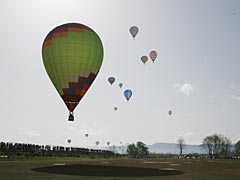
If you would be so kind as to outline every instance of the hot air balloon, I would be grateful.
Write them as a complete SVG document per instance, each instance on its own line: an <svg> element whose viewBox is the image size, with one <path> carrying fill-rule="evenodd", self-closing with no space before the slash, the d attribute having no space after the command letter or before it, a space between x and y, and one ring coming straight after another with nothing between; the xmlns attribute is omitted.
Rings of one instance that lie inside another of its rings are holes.
<svg viewBox="0 0 240 180"><path fill-rule="evenodd" d="M103 46L101 41L99 37L93 30L86 26L82 24L74 23L67 23L59 26L50 31L46 37L43 43L42 48L42 56L44 65L48 75L59 94L63 100L69 111L69 122L74 120L73 112L76 107L87 91L95 79L99 71L102 64L103 58Z"/></svg>
<svg viewBox="0 0 240 180"><path fill-rule="evenodd" d="M111 85L115 82L115 78L113 77L109 77L108 80Z"/></svg>
<svg viewBox="0 0 240 180"><path fill-rule="evenodd" d="M154 62L156 60L157 56L157 52L155 51L151 51L149 55L152 61Z"/></svg>
<svg viewBox="0 0 240 180"><path fill-rule="evenodd" d="M66 141L70 144L71 143L71 139L69 139Z"/></svg>
<svg viewBox="0 0 240 180"><path fill-rule="evenodd" d="M90 135L86 134L85 133L85 137L88 137Z"/></svg>
<svg viewBox="0 0 240 180"><path fill-rule="evenodd" d="M129 30L130 32L133 37L134 40L139 30L138 27L134 26L132 26L132 28L131 26Z"/></svg>
<svg viewBox="0 0 240 180"><path fill-rule="evenodd" d="M114 107L114 110L117 111L118 107Z"/></svg>
<svg viewBox="0 0 240 180"><path fill-rule="evenodd" d="M132 91L128 89L124 91L124 95L127 101L129 101L132 95Z"/></svg>
<svg viewBox="0 0 240 180"><path fill-rule="evenodd" d="M144 64L145 66L146 61L147 63L148 57L147 56L143 56L142 55L141 60Z"/></svg>
<svg viewBox="0 0 240 180"><path fill-rule="evenodd" d="M97 141L95 142L97 146L100 144L100 141Z"/></svg>
<svg viewBox="0 0 240 180"><path fill-rule="evenodd" d="M123 84L124 83L119 83L119 87L122 88Z"/></svg>
<svg viewBox="0 0 240 180"><path fill-rule="evenodd" d="M169 116L173 115L172 114L172 111L170 111L172 110L168 111Z"/></svg>
<svg viewBox="0 0 240 180"><path fill-rule="evenodd" d="M108 147L110 144L110 142L107 142Z"/></svg>

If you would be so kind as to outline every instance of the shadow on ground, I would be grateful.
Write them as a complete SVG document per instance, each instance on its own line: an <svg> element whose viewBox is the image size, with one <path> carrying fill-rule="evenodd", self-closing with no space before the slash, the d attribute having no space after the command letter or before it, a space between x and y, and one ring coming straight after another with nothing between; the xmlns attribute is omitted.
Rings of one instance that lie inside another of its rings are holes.
<svg viewBox="0 0 240 180"><path fill-rule="evenodd" d="M178 175L183 174L183 172L175 170L162 170L154 168L150 168L130 167L115 166L95 165L74 164L73 165L55 166L43 167L37 168L33 168L32 171L42 172L47 173L61 174L66 175L87 176L99 176L110 177L140 177L161 176L167 176Z"/></svg>

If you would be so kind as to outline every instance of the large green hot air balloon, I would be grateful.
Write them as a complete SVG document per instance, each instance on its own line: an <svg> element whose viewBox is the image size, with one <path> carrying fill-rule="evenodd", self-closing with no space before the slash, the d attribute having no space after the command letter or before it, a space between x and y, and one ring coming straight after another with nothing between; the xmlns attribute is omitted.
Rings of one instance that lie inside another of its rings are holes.
<svg viewBox="0 0 240 180"><path fill-rule="evenodd" d="M103 46L101 41L99 37L93 30L86 26L82 24L72 23L68 23L59 26L50 31L43 42L42 51L43 62L50 79L69 110L69 122L74 120L73 112L74 110L93 82L97 75L101 66L103 59Z"/></svg>

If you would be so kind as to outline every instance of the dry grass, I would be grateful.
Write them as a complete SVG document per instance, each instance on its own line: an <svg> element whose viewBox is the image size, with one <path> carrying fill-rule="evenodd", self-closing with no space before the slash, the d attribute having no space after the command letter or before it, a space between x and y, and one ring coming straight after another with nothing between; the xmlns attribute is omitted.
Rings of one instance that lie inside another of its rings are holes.
<svg viewBox="0 0 240 180"><path fill-rule="evenodd" d="M59 159L57 160L27 161L0 161L0 179L3 180L49 180L99 180L120 180L124 179L131 180L201 180L240 180L240 160L215 160L211 161L207 160L196 160L174 159L137 160L133 159L103 160L73 160Z"/></svg>

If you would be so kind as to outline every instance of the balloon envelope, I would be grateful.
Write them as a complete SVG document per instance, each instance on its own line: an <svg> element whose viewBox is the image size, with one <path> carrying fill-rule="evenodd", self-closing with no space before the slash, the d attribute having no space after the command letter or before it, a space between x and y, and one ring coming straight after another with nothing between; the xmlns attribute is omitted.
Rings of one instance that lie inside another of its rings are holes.
<svg viewBox="0 0 240 180"><path fill-rule="evenodd" d="M122 88L123 84L124 83L119 83L119 87Z"/></svg>
<svg viewBox="0 0 240 180"><path fill-rule="evenodd" d="M133 37L134 38L135 38L139 30L137 26L132 26L132 28L131 26L129 30L130 32Z"/></svg>
<svg viewBox="0 0 240 180"><path fill-rule="evenodd" d="M98 145L100 144L100 141L97 141L95 142L97 146Z"/></svg>
<svg viewBox="0 0 240 180"><path fill-rule="evenodd" d="M85 137L88 137L90 135L86 134L85 133Z"/></svg>
<svg viewBox="0 0 240 180"><path fill-rule="evenodd" d="M141 60L144 64L147 62L148 58L147 56L143 56L142 55Z"/></svg>
<svg viewBox="0 0 240 180"><path fill-rule="evenodd" d="M114 107L114 110L117 111L118 107Z"/></svg>
<svg viewBox="0 0 240 180"><path fill-rule="evenodd" d="M110 144L110 142L107 142L108 147Z"/></svg>
<svg viewBox="0 0 240 180"><path fill-rule="evenodd" d="M172 111L168 111L169 116L171 116L172 115Z"/></svg>
<svg viewBox="0 0 240 180"><path fill-rule="evenodd" d="M70 143L71 143L71 139L68 139L67 142Z"/></svg>
<svg viewBox="0 0 240 180"><path fill-rule="evenodd" d="M115 78L113 77L109 77L108 80L111 85L115 82Z"/></svg>
<svg viewBox="0 0 240 180"><path fill-rule="evenodd" d="M155 51L151 51L149 55L152 61L154 62L156 60L157 56L157 52Z"/></svg>
<svg viewBox="0 0 240 180"><path fill-rule="evenodd" d="M43 43L42 48L42 56L44 65L50 79L69 110L71 113L75 109L95 79L99 71L102 64L103 58L103 46L101 41L99 37L93 30L86 26L82 24L74 23L67 23L59 26L50 31L46 37Z"/></svg>
<svg viewBox="0 0 240 180"><path fill-rule="evenodd" d="M124 93L124 95L127 101L129 101L132 95L132 91L130 90L125 90Z"/></svg>

